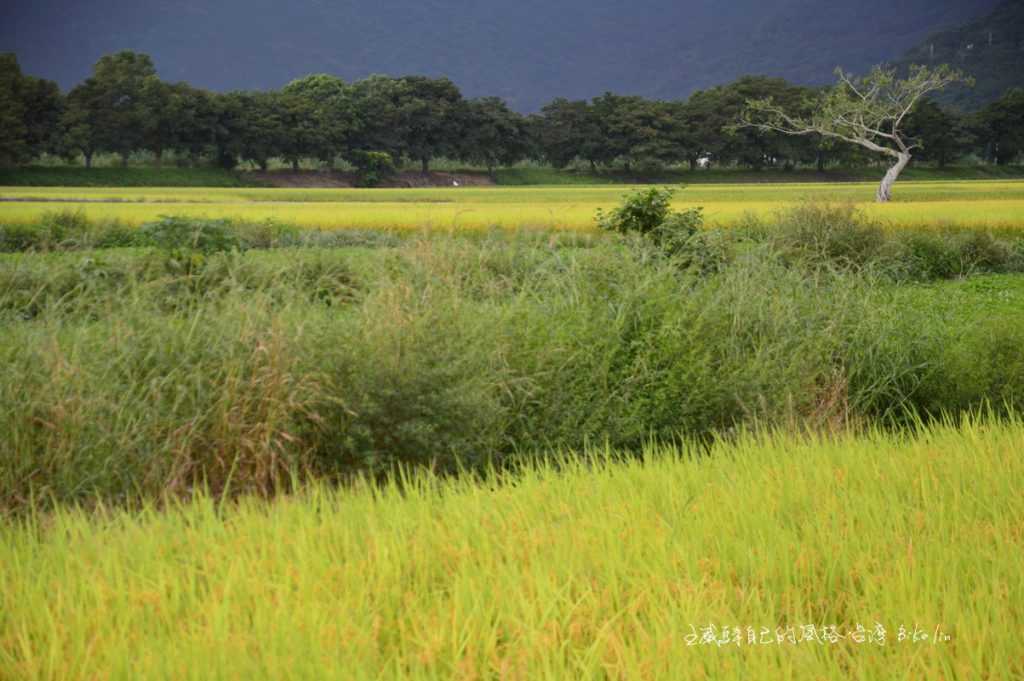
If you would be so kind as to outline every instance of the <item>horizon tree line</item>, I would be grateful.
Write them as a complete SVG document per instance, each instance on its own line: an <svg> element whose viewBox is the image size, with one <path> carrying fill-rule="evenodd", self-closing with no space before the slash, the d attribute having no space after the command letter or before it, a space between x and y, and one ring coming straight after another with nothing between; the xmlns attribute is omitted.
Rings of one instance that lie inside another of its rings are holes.
<svg viewBox="0 0 1024 681"><path fill-rule="evenodd" d="M193 165L212 164L232 170L244 162L266 171L272 159L281 159L295 170L307 158L328 167L343 159L369 178L392 171L404 161L416 162L426 174L433 160L445 157L493 170L531 159L560 169L581 161L593 170L620 168L627 173L655 171L669 166L732 165L751 169L866 165L877 157L851 143L819 135L794 136L764 127L736 127L750 102L769 100L795 117L811 118L827 100L831 89L794 85L780 78L748 75L726 85L696 92L684 100L653 100L638 96L607 93L589 100L554 99L535 114L519 114L498 97L465 98L448 78L372 76L350 83L326 74L308 75L277 90L215 93L183 83L161 81L149 55L124 51L100 58L89 77L64 94L54 82L23 74L14 54L0 54L0 165L19 166L49 153L91 167L96 154L117 154L125 165L134 152L149 151L159 167L169 152ZM918 148L914 159L944 166L970 153L997 166L1014 163L1024 151L1024 89L1013 89L978 113L962 114L927 98L919 101L904 121L904 130Z"/></svg>

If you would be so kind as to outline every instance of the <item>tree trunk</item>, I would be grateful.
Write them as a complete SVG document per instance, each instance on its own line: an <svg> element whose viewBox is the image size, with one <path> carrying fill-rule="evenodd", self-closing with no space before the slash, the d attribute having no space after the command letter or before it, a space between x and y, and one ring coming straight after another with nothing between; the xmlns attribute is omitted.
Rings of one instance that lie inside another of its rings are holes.
<svg viewBox="0 0 1024 681"><path fill-rule="evenodd" d="M423 175L427 175L429 171L429 159L425 157L421 159L421 171Z"/></svg>
<svg viewBox="0 0 1024 681"><path fill-rule="evenodd" d="M159 148L155 153L155 165L157 169L162 168L162 164L163 150Z"/></svg>
<svg viewBox="0 0 1024 681"><path fill-rule="evenodd" d="M85 152L84 154L85 166L88 170L92 167L92 163L93 153L91 152Z"/></svg>
<svg viewBox="0 0 1024 681"><path fill-rule="evenodd" d="M121 156L121 167L123 168L127 168L128 166L129 161L128 154L126 153L122 153Z"/></svg>
<svg viewBox="0 0 1024 681"><path fill-rule="evenodd" d="M293 172L298 172L299 170L299 163L298 159L293 159L292 162L292 168Z"/></svg>
<svg viewBox="0 0 1024 681"><path fill-rule="evenodd" d="M906 167L912 158L910 154L903 152L898 155L898 160L886 173L878 189L876 196L877 203L885 203L891 200L892 194L892 188L899 176Z"/></svg>
<svg viewBox="0 0 1024 681"><path fill-rule="evenodd" d="M816 162L817 172L822 173L825 171L826 155L823 151L819 150L817 153Z"/></svg>
<svg viewBox="0 0 1024 681"><path fill-rule="evenodd" d="M695 171L697 168L697 158L693 157L688 158L689 166L690 171Z"/></svg>

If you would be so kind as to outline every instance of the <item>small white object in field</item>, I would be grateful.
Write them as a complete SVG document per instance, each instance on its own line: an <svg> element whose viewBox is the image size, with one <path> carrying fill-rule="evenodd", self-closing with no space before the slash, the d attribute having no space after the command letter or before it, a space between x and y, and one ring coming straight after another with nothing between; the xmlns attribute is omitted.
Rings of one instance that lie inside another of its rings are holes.
<svg viewBox="0 0 1024 681"><path fill-rule="evenodd" d="M455 188L456 187L460 186L458 181L453 179L452 184Z"/></svg>

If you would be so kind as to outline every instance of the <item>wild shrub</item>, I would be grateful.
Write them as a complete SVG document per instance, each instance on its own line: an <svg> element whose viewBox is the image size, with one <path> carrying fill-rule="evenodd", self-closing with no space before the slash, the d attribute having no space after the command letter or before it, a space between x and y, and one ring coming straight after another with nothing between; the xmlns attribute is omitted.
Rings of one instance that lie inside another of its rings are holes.
<svg viewBox="0 0 1024 681"><path fill-rule="evenodd" d="M241 249L242 243L238 236L231 228L230 222L226 220L210 220L173 216L165 216L156 221L142 225L139 229L139 244L151 246L170 252L196 252L204 254Z"/></svg>
<svg viewBox="0 0 1024 681"><path fill-rule="evenodd" d="M297 470L341 478L412 463L444 471L517 461L549 448L579 448L589 443L636 450L652 439L707 437L749 425L810 424L830 428L872 419L898 420L915 410L926 416L1024 396L1020 351L1024 341L1012 315L990 325L959 321L936 307L895 298L902 288L871 268L807 267L781 259L770 241L724 241L729 265L700 274L659 250L651 237L600 239L561 245L538 236L482 235L467 239L411 236L386 249L208 253L202 267L186 276L169 273L156 253L37 254L0 259L0 362L0 401L13 407L0 411L0 504L19 505L37 491L65 500L157 496L163 491L183 492L202 482L267 491ZM694 229L689 239L718 234Z"/></svg>
<svg viewBox="0 0 1024 681"><path fill-rule="evenodd" d="M90 224L83 211L62 210L45 212L40 216L39 223L43 233L43 238L52 250L81 244L85 241L90 230Z"/></svg>
<svg viewBox="0 0 1024 681"><path fill-rule="evenodd" d="M989 232L973 229L953 232L938 231L901 233L894 237L889 253L893 270L899 278L920 281L928 281L963 277L979 273L1024 272L1024 254L1014 242L999 238Z"/></svg>
<svg viewBox="0 0 1024 681"><path fill-rule="evenodd" d="M24 252L32 250L40 250L44 241L42 233L36 225L14 224L0 224L0 253L11 253Z"/></svg>
<svg viewBox="0 0 1024 681"><path fill-rule="evenodd" d="M700 275L719 270L729 258L728 248L721 232L711 235L704 232L703 208L695 207L680 211L671 211L671 201L675 189L652 187L647 189L638 190L624 197L619 206L607 212L598 209L596 219L599 228L627 237L640 237L641 241L631 242L643 250L646 244L653 245L655 254L667 256L678 266Z"/></svg>
<svg viewBox="0 0 1024 681"><path fill-rule="evenodd" d="M881 224L867 218L855 205L808 201L796 205L781 212L767 232L767 237L777 251L785 258L806 267L837 267L843 269L859 269L881 256L886 240L886 234Z"/></svg>
<svg viewBox="0 0 1024 681"><path fill-rule="evenodd" d="M370 188L379 186L383 182L396 174L397 170L394 160L391 154L379 151L360 151L352 153L351 160L356 169L356 186Z"/></svg>
<svg viewBox="0 0 1024 681"><path fill-rule="evenodd" d="M644 235L651 234L663 224L671 212L671 201L675 190L670 188L649 187L651 188L637 190L623 197L619 206L606 212L601 209L597 210L595 218L599 227L604 230L621 234L634 233Z"/></svg>

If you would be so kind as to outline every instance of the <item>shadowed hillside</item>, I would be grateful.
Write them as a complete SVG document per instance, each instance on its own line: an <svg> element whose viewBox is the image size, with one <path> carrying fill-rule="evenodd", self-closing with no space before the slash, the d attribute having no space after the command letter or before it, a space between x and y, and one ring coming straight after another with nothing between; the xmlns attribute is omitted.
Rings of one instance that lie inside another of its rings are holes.
<svg viewBox="0 0 1024 681"><path fill-rule="evenodd" d="M974 88L956 88L936 98L966 110L976 109L999 98L1008 88L1024 86L1024 0L1006 0L990 14L957 28L934 34L909 51L901 62L905 64L951 64L971 74L977 80Z"/></svg>
<svg viewBox="0 0 1024 681"><path fill-rule="evenodd" d="M582 99L608 91L674 99L747 73L767 73L802 83L828 83L837 64L854 71L896 57L934 31L967 21L994 8L997 0L864 0L854 3L835 0L686 0L650 0L641 6L621 0L587 0L453 3L434 0L357 3L352 0L299 0L284 4L267 0L224 0L215 4L193 0L97 0L86 4L61 0L6 3L0 11L0 51L15 51L27 73L57 80L66 88L83 79L99 56L127 48L152 54L165 80L184 80L210 89L272 88L309 73L328 72L352 81L372 73L447 75L469 95L503 96L517 110L533 110L556 96Z"/></svg>

